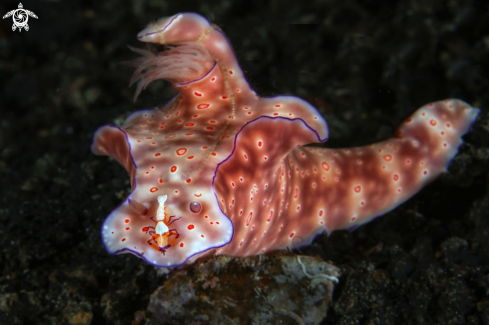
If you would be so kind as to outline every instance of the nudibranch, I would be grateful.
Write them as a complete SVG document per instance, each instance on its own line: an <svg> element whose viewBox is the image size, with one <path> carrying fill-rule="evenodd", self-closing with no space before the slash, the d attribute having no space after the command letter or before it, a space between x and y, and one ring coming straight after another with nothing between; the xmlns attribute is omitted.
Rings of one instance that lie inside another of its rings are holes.
<svg viewBox="0 0 489 325"><path fill-rule="evenodd" d="M304 146L328 140L327 123L315 108L302 99L290 96L259 98L247 82L228 41L220 29L198 14L184 13L153 22L137 36L140 41L165 45L164 52L133 49L144 56L132 63L137 68L131 81L138 84L136 95L151 81L162 78L170 82L180 93L165 106L134 112L121 127L106 125L95 133L92 150L95 154L113 156L127 169L131 179L132 191L128 198L107 217L102 227L103 241L109 253L132 253L158 267L175 267L208 253L245 256L311 244L316 235L338 229L353 229L391 210L405 201L447 168L462 142L461 136L468 131L479 112L461 100L452 99L430 103L422 107L402 123L392 139L362 147L339 149L328 149Z"/></svg>

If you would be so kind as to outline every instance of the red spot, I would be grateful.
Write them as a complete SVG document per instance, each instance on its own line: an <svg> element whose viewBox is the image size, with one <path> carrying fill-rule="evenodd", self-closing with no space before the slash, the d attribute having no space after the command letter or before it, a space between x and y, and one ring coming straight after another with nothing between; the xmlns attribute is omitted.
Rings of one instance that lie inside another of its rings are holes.
<svg viewBox="0 0 489 325"><path fill-rule="evenodd" d="M299 211L300 210L300 206L301 205L297 206L296 210Z"/></svg>
<svg viewBox="0 0 489 325"><path fill-rule="evenodd" d="M291 238L293 238L295 233L293 232L288 236Z"/></svg>
<svg viewBox="0 0 489 325"><path fill-rule="evenodd" d="M184 247L184 243L180 243L180 247Z"/></svg>
<svg viewBox="0 0 489 325"><path fill-rule="evenodd" d="M243 241L241 241L239 245L240 246L244 245L243 244Z"/></svg>
<svg viewBox="0 0 489 325"><path fill-rule="evenodd" d="M258 147L262 147L263 144L262 141L258 141Z"/></svg>
<svg viewBox="0 0 489 325"><path fill-rule="evenodd" d="M146 173L147 174L149 174L148 170Z"/></svg>
<svg viewBox="0 0 489 325"><path fill-rule="evenodd" d="M153 193L159 190L158 189L157 187L152 187L150 190L151 193Z"/></svg>
<svg viewBox="0 0 489 325"><path fill-rule="evenodd" d="M428 173L427 169L426 171L425 169L423 172L424 175L427 175Z"/></svg>
<svg viewBox="0 0 489 325"><path fill-rule="evenodd" d="M161 153L157 153L156 152L155 157L161 156Z"/></svg>
<svg viewBox="0 0 489 325"><path fill-rule="evenodd" d="M406 163L409 164L411 163L411 160L407 159L409 160L406 160Z"/></svg>
<svg viewBox="0 0 489 325"><path fill-rule="evenodd" d="M233 73L233 71L231 70L229 70L229 74L232 75Z"/></svg>
<svg viewBox="0 0 489 325"><path fill-rule="evenodd" d="M276 109L277 108L281 107L281 105L275 105Z"/></svg>
<svg viewBox="0 0 489 325"><path fill-rule="evenodd" d="M191 127L195 125L194 123L188 122L190 123L186 123L185 126L190 127Z"/></svg>
<svg viewBox="0 0 489 325"><path fill-rule="evenodd" d="M219 222L217 222L215 223L219 225Z"/></svg>
<svg viewBox="0 0 489 325"><path fill-rule="evenodd" d="M189 224L187 228L189 229L187 230L191 230L195 228L195 226L191 224L190 225Z"/></svg>
<svg viewBox="0 0 489 325"><path fill-rule="evenodd" d="M211 104L203 103L198 105L197 104L197 109L205 109L209 107L210 105Z"/></svg>
<svg viewBox="0 0 489 325"><path fill-rule="evenodd" d="M399 180L399 175L395 174L393 176L393 180L395 181Z"/></svg>
<svg viewBox="0 0 489 325"><path fill-rule="evenodd" d="M297 198L298 196L298 188L296 187L294 191L294 198Z"/></svg>
<svg viewBox="0 0 489 325"><path fill-rule="evenodd" d="M153 138L151 137L146 137L146 139L150 140L151 139Z"/></svg>
<svg viewBox="0 0 489 325"><path fill-rule="evenodd" d="M405 121L408 123L412 122L412 118L409 118Z"/></svg>
<svg viewBox="0 0 489 325"><path fill-rule="evenodd" d="M390 155L387 155L383 156L383 159L386 161L391 161L392 160L392 156Z"/></svg>
<svg viewBox="0 0 489 325"><path fill-rule="evenodd" d="M204 236L205 235L201 234L201 237L204 238Z"/></svg>
<svg viewBox="0 0 489 325"><path fill-rule="evenodd" d="M218 154L214 152L211 153L212 156L216 156Z"/></svg>
<svg viewBox="0 0 489 325"><path fill-rule="evenodd" d="M362 206L366 205L365 204L365 201L361 201L360 204Z"/></svg>
<svg viewBox="0 0 489 325"><path fill-rule="evenodd" d="M193 194L197 197L201 197L203 195L201 194Z"/></svg>
<svg viewBox="0 0 489 325"><path fill-rule="evenodd" d="M158 181L161 185L163 182L163 181L160 177L160 179L158 179Z"/></svg>
<svg viewBox="0 0 489 325"><path fill-rule="evenodd" d="M172 166L171 168L171 172L175 172L177 170L177 166Z"/></svg>
<svg viewBox="0 0 489 325"><path fill-rule="evenodd" d="M252 113L251 111L246 113L249 115L253 114Z"/></svg>
<svg viewBox="0 0 489 325"><path fill-rule="evenodd" d="M195 90L194 95L198 97L202 97L204 95L201 93L196 91Z"/></svg>
<svg viewBox="0 0 489 325"><path fill-rule="evenodd" d="M446 127L449 128L452 126L448 123L447 125L446 123Z"/></svg>
<svg viewBox="0 0 489 325"><path fill-rule="evenodd" d="M216 123L216 121L214 120L210 120L209 123Z"/></svg>
<svg viewBox="0 0 489 325"><path fill-rule="evenodd" d="M320 210L319 212L319 216L322 217L323 215L323 210Z"/></svg>
<svg viewBox="0 0 489 325"><path fill-rule="evenodd" d="M210 222L211 225L213 225L213 222Z"/></svg>
<svg viewBox="0 0 489 325"><path fill-rule="evenodd" d="M325 171L329 171L330 167L326 162L322 162L322 167Z"/></svg>
<svg viewBox="0 0 489 325"><path fill-rule="evenodd" d="M126 222L124 223L129 223L131 221L128 219L123 220Z"/></svg>
<svg viewBox="0 0 489 325"><path fill-rule="evenodd" d="M425 116L426 116L426 113L424 112L420 115Z"/></svg>
<svg viewBox="0 0 489 325"><path fill-rule="evenodd" d="M447 143L443 143L443 147L447 147Z"/></svg>
<svg viewBox="0 0 489 325"><path fill-rule="evenodd" d="M154 171L155 167L156 166L151 166L151 170L152 168Z"/></svg>
<svg viewBox="0 0 489 325"><path fill-rule="evenodd" d="M213 81L217 80L216 79L216 77L214 77L210 80Z"/></svg>
<svg viewBox="0 0 489 325"><path fill-rule="evenodd" d="M177 155L182 156L180 155L184 155L187 151L187 149L185 148L181 148L176 151Z"/></svg>
<svg viewBox="0 0 489 325"><path fill-rule="evenodd" d="M231 182L232 187L235 187L235 183L233 182Z"/></svg>
<svg viewBox="0 0 489 325"><path fill-rule="evenodd" d="M213 130L214 128L210 126L205 128L208 130Z"/></svg>
<svg viewBox="0 0 489 325"><path fill-rule="evenodd" d="M356 193L360 193L361 191L361 186L359 185L355 187L354 186L354 190Z"/></svg>
<svg viewBox="0 0 489 325"><path fill-rule="evenodd" d="M245 159L248 159L247 154L245 154L243 155Z"/></svg>
<svg viewBox="0 0 489 325"><path fill-rule="evenodd" d="M175 136L175 134L171 134L171 135L166 136L163 138L168 139L176 137Z"/></svg>
<svg viewBox="0 0 489 325"><path fill-rule="evenodd" d="M191 179L189 178L185 181L188 183L192 182L191 181Z"/></svg>
<svg viewBox="0 0 489 325"><path fill-rule="evenodd" d="M278 116L280 114L278 113L273 113L274 116Z"/></svg>
<svg viewBox="0 0 489 325"><path fill-rule="evenodd" d="M250 212L246 220L246 226L249 226L250 223L253 215L253 212Z"/></svg>
<svg viewBox="0 0 489 325"><path fill-rule="evenodd" d="M196 118L200 115L195 114L194 116L193 114L193 118Z"/></svg>
<svg viewBox="0 0 489 325"><path fill-rule="evenodd" d="M193 159L194 157L195 156L191 156L187 157L187 159Z"/></svg>
<svg viewBox="0 0 489 325"><path fill-rule="evenodd" d="M125 229L126 231L130 230L130 227L126 227Z"/></svg>
<svg viewBox="0 0 489 325"><path fill-rule="evenodd" d="M431 121L430 119L430 125L435 126L436 126L437 123L436 120L432 119Z"/></svg>
<svg viewBox="0 0 489 325"><path fill-rule="evenodd" d="M147 232L149 229L149 227L143 227L142 230L142 232Z"/></svg>
<svg viewBox="0 0 489 325"><path fill-rule="evenodd" d="M122 242L126 241L126 238L124 238L121 240Z"/></svg>
<svg viewBox="0 0 489 325"><path fill-rule="evenodd" d="M202 149L207 149L208 147L207 146L203 146Z"/></svg>
<svg viewBox="0 0 489 325"><path fill-rule="evenodd" d="M224 99L228 99L228 96L223 96L220 98Z"/></svg>
<svg viewBox="0 0 489 325"><path fill-rule="evenodd" d="M273 215L273 210L271 210L269 215L267 219L267 222L271 222L270 221Z"/></svg>
<svg viewBox="0 0 489 325"><path fill-rule="evenodd" d="M206 214L205 217L205 218L209 218Z"/></svg>

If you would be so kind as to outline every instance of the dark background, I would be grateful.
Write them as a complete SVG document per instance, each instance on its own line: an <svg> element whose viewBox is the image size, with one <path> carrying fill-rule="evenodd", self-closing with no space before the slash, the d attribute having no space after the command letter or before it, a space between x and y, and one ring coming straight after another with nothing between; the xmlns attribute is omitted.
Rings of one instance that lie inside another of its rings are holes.
<svg viewBox="0 0 489 325"><path fill-rule="evenodd" d="M0 21L0 324L73 324L73 315L81 315L81 320L92 319L92 324L141 324L150 294L167 279L133 255L110 256L105 252L99 233L104 218L129 194L130 182L125 169L109 159L92 155L89 148L94 131L103 124L112 123L130 111L164 104L175 92L162 80L150 85L134 105L128 83L132 71L119 63L135 57L125 45L139 46L135 36L148 22L184 11L198 12L222 28L232 44L250 84L260 96L291 94L306 99L319 109L330 125L329 147L363 145L391 137L396 127L422 104L451 97L460 98L483 110L448 172L397 209L354 232L340 231L328 237L322 236L300 253L319 256L344 269L325 324L489 324L489 116L489 6L487 1L398 0L250 1L156 1L22 1L39 19L29 18L30 31L11 32L12 18ZM18 7L18 1L1 1L0 16Z"/></svg>

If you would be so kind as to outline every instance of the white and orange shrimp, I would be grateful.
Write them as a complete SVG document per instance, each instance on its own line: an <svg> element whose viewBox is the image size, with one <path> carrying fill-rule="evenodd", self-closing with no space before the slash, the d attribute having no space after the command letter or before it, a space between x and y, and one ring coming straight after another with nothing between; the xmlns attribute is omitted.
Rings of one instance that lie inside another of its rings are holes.
<svg viewBox="0 0 489 325"><path fill-rule="evenodd" d="M147 231L151 236L151 239L148 240L148 244L153 248L163 253L165 253L168 248L175 244L179 237L179 235L176 229L169 229L169 225L170 225L175 221L181 219L179 218L172 220L170 220L176 216L170 216L168 219L168 214L164 205L167 199L167 195L159 195L158 198L159 207L157 208L156 218L150 217L155 222L155 226L153 227L150 226L146 227ZM175 237L171 241L170 240L171 237Z"/></svg>

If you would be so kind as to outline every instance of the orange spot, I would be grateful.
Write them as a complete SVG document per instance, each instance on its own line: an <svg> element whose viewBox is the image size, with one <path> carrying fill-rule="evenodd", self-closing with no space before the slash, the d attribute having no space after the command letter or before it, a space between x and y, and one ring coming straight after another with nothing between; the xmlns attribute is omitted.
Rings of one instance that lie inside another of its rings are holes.
<svg viewBox="0 0 489 325"><path fill-rule="evenodd" d="M158 189L157 187L152 187L150 190L151 193L153 193L159 190Z"/></svg>
<svg viewBox="0 0 489 325"><path fill-rule="evenodd" d="M158 181L161 185L163 182L163 181L160 177L160 179L158 179Z"/></svg>
<svg viewBox="0 0 489 325"><path fill-rule="evenodd" d="M143 227L142 230L142 232L147 232L149 229L149 227Z"/></svg>
<svg viewBox="0 0 489 325"><path fill-rule="evenodd" d="M217 222L215 223L219 225L219 222Z"/></svg>
<svg viewBox="0 0 489 325"><path fill-rule="evenodd" d="M216 156L218 154L214 152L211 153L212 156Z"/></svg>
<svg viewBox="0 0 489 325"><path fill-rule="evenodd" d="M330 167L326 162L322 162L322 167L325 171L329 171Z"/></svg>
<svg viewBox="0 0 489 325"><path fill-rule="evenodd" d="M195 226L191 224L190 225L189 224L187 228L189 229L187 230L191 230L195 228Z"/></svg>
<svg viewBox="0 0 489 325"><path fill-rule="evenodd" d="M207 149L208 147L207 146L203 146L202 149Z"/></svg>
<svg viewBox="0 0 489 325"><path fill-rule="evenodd" d="M193 194L197 197L201 197L203 195L201 194Z"/></svg>
<svg viewBox="0 0 489 325"><path fill-rule="evenodd" d="M448 123L447 125L446 123L446 127L449 128L452 126Z"/></svg>
<svg viewBox="0 0 489 325"><path fill-rule="evenodd" d="M250 223L253 215L253 212L250 212L246 220L246 226L249 226Z"/></svg>
<svg viewBox="0 0 489 325"><path fill-rule="evenodd" d="M187 151L187 149L185 148L181 148L176 151L177 155L182 156L180 155L184 155Z"/></svg>
<svg viewBox="0 0 489 325"><path fill-rule="evenodd" d="M203 103L198 105L197 104L197 109L205 109L209 107L210 105L211 104Z"/></svg>
<svg viewBox="0 0 489 325"><path fill-rule="evenodd" d="M190 156L186 159L193 159L194 157L195 156Z"/></svg>
<svg viewBox="0 0 489 325"><path fill-rule="evenodd" d="M201 237L204 238L204 236L205 235L201 234Z"/></svg>
<svg viewBox="0 0 489 325"><path fill-rule="evenodd" d="M356 193L360 193L361 191L361 186L359 185L355 187L354 186L354 190Z"/></svg>
<svg viewBox="0 0 489 325"><path fill-rule="evenodd" d="M180 243L180 247L184 247L184 243Z"/></svg>
<svg viewBox="0 0 489 325"><path fill-rule="evenodd" d="M180 192L177 190L175 190L174 193L177 194Z"/></svg>
<svg viewBox="0 0 489 325"><path fill-rule="evenodd" d="M430 119L430 125L435 126L436 126L437 123L436 120L432 119L431 121Z"/></svg>
<svg viewBox="0 0 489 325"><path fill-rule="evenodd" d="M273 113L274 116L278 116L280 114L278 113Z"/></svg>
<svg viewBox="0 0 489 325"><path fill-rule="evenodd" d="M177 166L172 166L171 168L171 172L175 172L177 170Z"/></svg>
<svg viewBox="0 0 489 325"><path fill-rule="evenodd" d="M194 123L188 122L190 123L186 123L185 126L190 127L196 125Z"/></svg>
<svg viewBox="0 0 489 325"><path fill-rule="evenodd" d="M387 155L383 156L383 159L386 161L391 161L392 160L392 156L390 155Z"/></svg>
<svg viewBox="0 0 489 325"><path fill-rule="evenodd" d="M155 157L161 156L161 153L157 153L156 152Z"/></svg>
<svg viewBox="0 0 489 325"><path fill-rule="evenodd" d="M125 219L125 223L129 223L131 221L129 219Z"/></svg>

